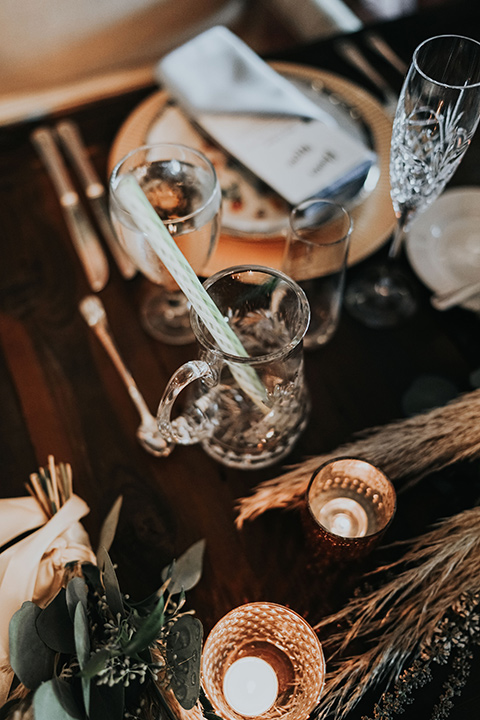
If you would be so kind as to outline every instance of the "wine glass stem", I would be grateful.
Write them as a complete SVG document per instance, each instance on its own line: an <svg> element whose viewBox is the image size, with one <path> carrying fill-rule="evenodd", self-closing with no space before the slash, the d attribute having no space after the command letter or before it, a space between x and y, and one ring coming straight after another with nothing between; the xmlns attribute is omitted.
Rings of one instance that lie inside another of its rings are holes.
<svg viewBox="0 0 480 720"><path fill-rule="evenodd" d="M397 223L393 238L388 253L389 258L393 259L397 259L399 256L402 248L405 235L405 227L410 214L408 209L405 207L402 211Z"/></svg>

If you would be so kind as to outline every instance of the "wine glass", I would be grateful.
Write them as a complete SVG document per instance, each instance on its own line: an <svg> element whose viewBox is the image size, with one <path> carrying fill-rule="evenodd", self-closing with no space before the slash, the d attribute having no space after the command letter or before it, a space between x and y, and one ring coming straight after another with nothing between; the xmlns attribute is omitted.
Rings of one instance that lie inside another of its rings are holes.
<svg viewBox="0 0 480 720"><path fill-rule="evenodd" d="M137 227L131 215L122 206L116 191L121 178L128 174L133 174L182 252L196 273L200 274L208 262L216 246L220 230L221 214L221 191L213 165L200 151L179 144L164 143L141 146L131 151L116 164L110 179L110 204L112 220L119 242L136 266L155 286L140 309L143 328L153 337L169 344L179 345L193 342L194 336L190 326L188 301L151 246L147 238Z"/></svg>
<svg viewBox="0 0 480 720"><path fill-rule="evenodd" d="M413 218L437 198L453 175L470 143L480 118L480 43L470 38L454 35L442 35L427 39L417 47L401 91L393 124L390 163L391 196L397 224L386 263L373 267L350 284L346 289L345 304L352 315L370 327L390 327L411 316L417 308L416 298L408 277L396 263L403 245L403 240Z"/></svg>
<svg viewBox="0 0 480 720"><path fill-rule="evenodd" d="M329 199L310 198L295 206L290 214L282 266L283 271L297 282L307 295L311 311L311 320L304 341L304 348L308 350L318 349L329 341L338 327L342 302L350 239L353 226L351 216L343 206Z"/></svg>

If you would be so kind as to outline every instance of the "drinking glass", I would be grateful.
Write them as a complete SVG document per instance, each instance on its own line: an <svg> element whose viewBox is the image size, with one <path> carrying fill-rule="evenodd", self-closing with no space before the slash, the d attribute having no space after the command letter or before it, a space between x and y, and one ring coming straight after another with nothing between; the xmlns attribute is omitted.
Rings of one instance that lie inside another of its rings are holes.
<svg viewBox="0 0 480 720"><path fill-rule="evenodd" d="M305 201L293 208L290 214L284 257L282 267L284 272L298 282L306 294L310 305L311 319L304 341L304 349L315 349L327 343L336 331L340 316L352 223L350 215L342 205L327 199L314 198Z"/></svg>
<svg viewBox="0 0 480 720"><path fill-rule="evenodd" d="M236 354L221 347L192 307L191 323L199 346L199 358L185 363L176 371L168 382L158 408L157 417L159 428L167 441L179 444L200 443L208 455L225 465L246 470L266 467L277 462L289 453L308 422L310 402L304 376L303 339L309 320L309 306L305 294L293 280L280 271L260 266L237 266L219 272L204 281L204 286L218 308L226 323L233 329L247 354ZM175 403L182 390L186 391L183 414L176 416Z"/></svg>
<svg viewBox="0 0 480 720"><path fill-rule="evenodd" d="M120 179L129 173L134 176L195 272L200 274L214 251L220 231L221 213L221 192L215 171L211 163L200 151L181 145L165 143L142 146L133 150L117 163L110 178L110 203L112 220L119 242L139 270L153 283L158 286L143 305L141 311L142 324L147 332L154 337L167 343L178 345L192 342L194 338L189 321L189 305L187 299L163 264L145 236L137 227L131 215L123 208L116 192Z"/></svg>
<svg viewBox="0 0 480 720"><path fill-rule="evenodd" d="M322 647L314 631L302 617L288 608L269 602L254 602L236 608L225 615L214 627L208 636L203 649L201 667L203 689L217 713L225 720L241 720L247 717L269 720L305 720L318 703L323 688L325 673L325 663Z"/></svg>
<svg viewBox="0 0 480 720"><path fill-rule="evenodd" d="M304 517L304 524L309 545L318 566L340 565L364 558L376 545L392 520L396 509L396 495L393 485L381 470L367 461L358 458L340 457L325 463L314 472L307 489Z"/></svg>
<svg viewBox="0 0 480 720"><path fill-rule="evenodd" d="M396 262L412 219L438 197L454 173L469 146L480 117L480 43L470 38L454 35L442 35L427 39L417 47L401 91L393 124L390 165L391 197L397 221L397 226L389 251L389 257L386 263L372 268L349 285L346 290L345 303L351 314L372 328L393 326L414 313L417 307L416 299L407 275L401 271Z"/></svg>

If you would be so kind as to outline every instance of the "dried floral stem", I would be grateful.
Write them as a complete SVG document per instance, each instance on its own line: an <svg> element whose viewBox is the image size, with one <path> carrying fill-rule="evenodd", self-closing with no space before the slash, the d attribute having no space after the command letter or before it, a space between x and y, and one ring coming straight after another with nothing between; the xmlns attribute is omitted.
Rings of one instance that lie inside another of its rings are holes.
<svg viewBox="0 0 480 720"><path fill-rule="evenodd" d="M51 454L48 458L48 467L51 485L52 490L53 500L58 511L60 504L60 499L59 495L57 475L54 457Z"/></svg>
<svg viewBox="0 0 480 720"><path fill-rule="evenodd" d="M373 575L397 571L395 577L376 589L355 598L337 613L323 619L315 628L320 633L328 627L343 627L344 631L337 631L327 639L331 649L330 666L334 668L327 677L321 709L326 713L338 707L336 718L341 718L350 711L366 691L380 681L393 682L400 674L405 663L413 658L423 649L432 645L449 612L457 607L463 596L475 597L477 603L480 596L480 507L476 507L441 522L430 531L413 542L404 557L390 565L379 568ZM332 658L346 654L352 641L366 643L366 652L343 659L336 668L331 663Z"/></svg>
<svg viewBox="0 0 480 720"><path fill-rule="evenodd" d="M424 686L433 679L432 664L444 665L450 660L450 672L443 684L441 693L433 709L431 720L447 720L454 705L453 698L461 694L471 672L471 662L473 658L473 647L480 644L480 616L478 610L480 595L463 594L437 628L433 642L423 647L418 656L410 666L399 675L392 689L384 692L374 707L373 718L362 716L361 720L393 720L395 716L404 712L405 706L414 702L414 691Z"/></svg>
<svg viewBox="0 0 480 720"><path fill-rule="evenodd" d="M72 477L71 465L62 463L56 466L54 458L51 454L48 458L48 467L39 469L38 473L32 473L26 485L28 491L38 502L47 516L52 517L73 494Z"/></svg>
<svg viewBox="0 0 480 720"><path fill-rule="evenodd" d="M443 407L381 427L370 429L359 439L341 446L332 452L309 458L283 475L260 484L251 496L241 499L238 505L237 527L241 527L246 520L251 520L272 508L291 508L300 504L313 471L321 464L335 457L344 456L360 457L380 467L394 481L401 479L416 482L427 474L462 460L471 460L480 456L480 389L462 396Z"/></svg>

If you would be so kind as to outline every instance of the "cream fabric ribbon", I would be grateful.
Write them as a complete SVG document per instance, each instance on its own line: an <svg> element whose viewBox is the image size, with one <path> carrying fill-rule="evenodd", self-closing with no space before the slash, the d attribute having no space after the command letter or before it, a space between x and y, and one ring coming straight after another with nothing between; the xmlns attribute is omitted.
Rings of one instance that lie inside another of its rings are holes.
<svg viewBox="0 0 480 720"><path fill-rule="evenodd" d="M87 534L79 520L89 512L89 507L80 497L73 495L50 520L33 497L0 499L0 545L4 545L19 535L38 527L39 529L10 547L0 554L0 670L0 706L6 702L13 674L9 666L9 623L12 616L28 599L43 607L56 595L62 586L65 564L74 561L97 563Z"/></svg>

